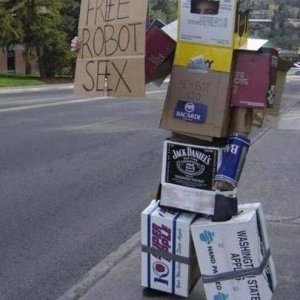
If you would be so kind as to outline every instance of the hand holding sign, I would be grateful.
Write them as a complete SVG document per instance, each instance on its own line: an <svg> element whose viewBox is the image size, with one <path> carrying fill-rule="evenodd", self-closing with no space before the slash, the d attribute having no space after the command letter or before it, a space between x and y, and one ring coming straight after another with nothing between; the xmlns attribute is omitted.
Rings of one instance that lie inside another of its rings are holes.
<svg viewBox="0 0 300 300"><path fill-rule="evenodd" d="M79 51L81 46L81 42L78 36L75 36L72 40L70 46L70 50L73 52L77 52Z"/></svg>

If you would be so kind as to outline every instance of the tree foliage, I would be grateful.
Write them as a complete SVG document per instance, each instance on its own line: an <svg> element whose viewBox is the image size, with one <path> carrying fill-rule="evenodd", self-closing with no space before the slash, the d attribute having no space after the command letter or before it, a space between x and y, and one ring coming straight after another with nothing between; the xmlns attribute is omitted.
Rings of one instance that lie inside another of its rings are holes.
<svg viewBox="0 0 300 300"><path fill-rule="evenodd" d="M255 0L252 6L252 9L259 10L269 10L273 13L271 26L270 30L263 28L255 33L257 37L267 39L276 47L284 49L293 50L297 50L300 45L300 28L289 24L288 20L291 19L300 17L300 0L259 0Z"/></svg>
<svg viewBox="0 0 300 300"><path fill-rule="evenodd" d="M167 0L149 0L148 5L148 15L149 21L150 23L158 19L166 23L168 23L176 19L177 15L177 0L171 0L173 1Z"/></svg>
<svg viewBox="0 0 300 300"><path fill-rule="evenodd" d="M37 59L41 77L51 77L68 69L67 73L71 73L71 67L74 56L70 53L69 48L70 38L77 34L78 19L80 7L80 0L10 0L4 5L0 6L0 23L5 25L5 30L1 31L0 39L3 46L7 46L12 43L23 43L25 48L24 55L26 66L26 73L30 73L30 63L33 59ZM18 22L16 27L16 19ZM14 28L18 28L17 32Z"/></svg>
<svg viewBox="0 0 300 300"><path fill-rule="evenodd" d="M0 22L1 26L0 35L0 47L3 48L7 47L15 41L19 39L21 36L21 32L20 23L15 17L15 15L10 12L7 7L4 3L0 2Z"/></svg>

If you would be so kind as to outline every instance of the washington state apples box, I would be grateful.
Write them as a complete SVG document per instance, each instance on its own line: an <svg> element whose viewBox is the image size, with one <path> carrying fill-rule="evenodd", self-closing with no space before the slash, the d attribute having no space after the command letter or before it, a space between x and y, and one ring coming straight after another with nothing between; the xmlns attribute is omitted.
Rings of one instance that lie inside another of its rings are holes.
<svg viewBox="0 0 300 300"><path fill-rule="evenodd" d="M198 213L214 215L215 197L217 193L221 193L225 196L233 196L236 191L222 192L212 190L214 178L221 161L222 147L203 146L166 140L164 143L161 180L161 204L175 208L182 209Z"/></svg>
<svg viewBox="0 0 300 300"><path fill-rule="evenodd" d="M270 247L267 235L266 225L261 205L260 203L239 205L240 214L225 222L213 222L202 217L198 218L191 226L192 235L204 286L207 300L219 300L223 299L238 300L270 300L276 286L276 277L273 259L270 253Z"/></svg>
<svg viewBox="0 0 300 300"><path fill-rule="evenodd" d="M196 214L168 208L159 205L159 201L153 200L147 208L141 213L141 241L142 245L141 264L141 282L142 286L170 293L181 296L187 297L198 280L200 275L195 252L192 242L190 227L196 216Z"/></svg>

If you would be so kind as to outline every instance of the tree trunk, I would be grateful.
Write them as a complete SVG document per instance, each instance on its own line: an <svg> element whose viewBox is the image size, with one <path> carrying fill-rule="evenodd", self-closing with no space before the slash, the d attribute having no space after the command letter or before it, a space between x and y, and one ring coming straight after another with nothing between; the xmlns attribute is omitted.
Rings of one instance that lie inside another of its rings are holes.
<svg viewBox="0 0 300 300"><path fill-rule="evenodd" d="M43 63L42 54L42 50L40 46L36 46L36 51L38 59L38 63L40 75L41 78L44 79L47 77L46 74L45 68Z"/></svg>
<svg viewBox="0 0 300 300"><path fill-rule="evenodd" d="M25 73L26 75L30 75L32 71L31 64L30 54L30 50L28 46L26 44L25 46L24 54L25 66Z"/></svg>

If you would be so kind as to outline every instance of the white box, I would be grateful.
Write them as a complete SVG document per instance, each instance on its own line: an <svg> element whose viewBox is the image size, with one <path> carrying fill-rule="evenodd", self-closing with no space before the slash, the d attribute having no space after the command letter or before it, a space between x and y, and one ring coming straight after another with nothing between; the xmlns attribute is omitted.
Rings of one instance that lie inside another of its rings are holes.
<svg viewBox="0 0 300 300"><path fill-rule="evenodd" d="M258 203L253 204L239 205L240 214L225 222L213 222L202 217L196 220L191 227L193 239L199 264L207 300L267 300L271 299L277 283L273 259L271 255L267 255L270 251L265 222L261 205ZM255 274L250 274L254 269L258 272ZM259 268L260 266L261 270L254 268Z"/></svg>
<svg viewBox="0 0 300 300"><path fill-rule="evenodd" d="M220 165L222 152L222 147L203 146L177 142L166 140L164 143L161 180L161 195L160 199L162 205L194 212L212 215L214 214L215 200L216 194L221 194L228 197L235 197L236 191L229 191L223 192L211 190L216 173Z"/></svg>
<svg viewBox="0 0 300 300"><path fill-rule="evenodd" d="M200 275L195 252L192 241L190 229L191 224L198 215L177 210L159 206L159 201L153 200L149 206L141 213L141 241L142 245L141 264L141 280L142 286L178 295L187 297L198 280Z"/></svg>

